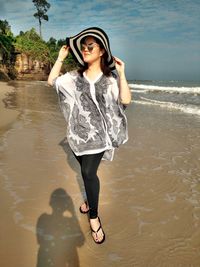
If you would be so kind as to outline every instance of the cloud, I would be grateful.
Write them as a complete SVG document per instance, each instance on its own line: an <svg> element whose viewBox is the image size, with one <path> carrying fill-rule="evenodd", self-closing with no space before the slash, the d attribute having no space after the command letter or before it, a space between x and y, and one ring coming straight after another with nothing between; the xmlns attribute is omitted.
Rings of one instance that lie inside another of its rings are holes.
<svg viewBox="0 0 200 267"><path fill-rule="evenodd" d="M63 34L62 29L68 29L69 34L75 34L74 28L76 32L88 26L95 25L99 25L112 34L127 35L132 39L136 37L140 38L140 37L144 38L147 33L148 39L151 32L153 36L157 35L157 42L159 37L163 38L164 34L174 33L173 38L178 39L185 39L185 32L193 33L193 37L198 38L200 26L199 18L200 8L195 1L180 1L167 1L127 1L117 0L113 2L105 0L103 1L73 1L72 3L60 1L58 6L57 1L52 4L52 8L49 14L51 22L50 23L50 27L55 27L60 25L59 32Z"/></svg>
<svg viewBox="0 0 200 267"><path fill-rule="evenodd" d="M124 36L129 35L130 40L137 38L151 38L152 33L152 38L156 37L156 40L162 39L165 34L171 33L173 38L177 40L185 39L189 32L190 38L198 39L200 32L200 6L197 1L177 0L170 0L166 1L162 0L126 0L117 0L113 1L109 0L104 0L98 1L92 0L88 1L78 0L71 1L57 0L48 0L51 6L47 13L49 17L49 23L43 22L44 26L43 29L46 39L54 34L56 38L62 38L65 34L73 35L85 28L93 25L102 27L112 35L117 35ZM24 27L29 28L37 25L37 21L33 16L36 10L31 0L7 0L9 1L0 0L1 7L0 16L5 18L16 28L21 27L22 31Z"/></svg>
<svg viewBox="0 0 200 267"><path fill-rule="evenodd" d="M191 59L191 66L200 53L200 9L199 0L125 0L96 0L75 0L71 1L61 0L46 0L52 5L47 13L50 21L42 23L42 28L43 36L47 41L51 36L57 39L63 39L67 36L71 36L90 26L97 26L103 28L107 33L110 38L112 48L115 54L121 56L128 60L128 65L132 65L136 58L145 62L148 54L156 54L162 60L165 55L162 54L164 50L169 52L166 56L177 55L180 59L183 53L188 53L187 60ZM35 27L38 31L38 22L33 16L36 10L31 0L0 0L0 11L1 19L7 19L11 26L11 28L15 35L21 30L25 31Z"/></svg>
<svg viewBox="0 0 200 267"><path fill-rule="evenodd" d="M35 9L32 2L27 0L20 0L14 1L16 0L10 0L6 1L0 0L0 7L1 5L0 15L11 17L14 15L18 14L23 15L23 14L27 16L28 17L33 10L34 9L35 11Z"/></svg>
<svg viewBox="0 0 200 267"><path fill-rule="evenodd" d="M13 31L16 36L21 30L24 31L31 29L33 27L38 27L38 23L36 19L32 16L36 11L36 10L32 2L28 0L20 0L14 1L16 0L10 0L6 1L0 0L1 11L0 9L1 20L7 20L11 26L11 30Z"/></svg>

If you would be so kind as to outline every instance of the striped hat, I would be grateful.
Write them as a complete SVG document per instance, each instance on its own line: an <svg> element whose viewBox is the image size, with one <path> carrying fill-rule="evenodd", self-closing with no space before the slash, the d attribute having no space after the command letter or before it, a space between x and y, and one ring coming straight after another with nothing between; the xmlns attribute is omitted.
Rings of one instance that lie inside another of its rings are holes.
<svg viewBox="0 0 200 267"><path fill-rule="evenodd" d="M102 44L108 55L107 59L108 65L112 71L113 70L115 69L115 63L114 63L110 48L109 39L106 33L101 29L97 27L90 27L92 28L88 28L82 31L78 34L72 37L70 37L66 38L67 47L68 46L70 46L70 51L72 54L81 65L84 66L85 63L84 63L81 51L81 40L87 36L92 36L96 38L101 41Z"/></svg>

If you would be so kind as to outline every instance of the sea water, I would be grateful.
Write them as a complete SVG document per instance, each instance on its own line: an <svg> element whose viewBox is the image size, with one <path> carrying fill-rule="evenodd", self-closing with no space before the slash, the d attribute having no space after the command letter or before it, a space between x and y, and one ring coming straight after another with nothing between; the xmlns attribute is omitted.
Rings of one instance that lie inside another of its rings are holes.
<svg viewBox="0 0 200 267"><path fill-rule="evenodd" d="M165 108L173 110L179 110L186 113L192 113L190 114L200 115L200 82L186 81L129 81L130 88L133 95L132 100L135 103L146 105L156 105L162 108Z"/></svg>

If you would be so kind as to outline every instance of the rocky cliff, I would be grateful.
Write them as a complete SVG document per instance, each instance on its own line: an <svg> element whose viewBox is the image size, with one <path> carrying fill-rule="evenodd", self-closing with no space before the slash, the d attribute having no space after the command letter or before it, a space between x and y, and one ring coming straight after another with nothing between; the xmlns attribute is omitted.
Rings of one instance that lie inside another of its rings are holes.
<svg viewBox="0 0 200 267"><path fill-rule="evenodd" d="M23 54L18 54L16 57L15 67L17 74L17 79L23 79L42 80L46 80L48 76L48 74L50 70L50 66L44 63L37 60L33 60L30 56L27 55L22 53Z"/></svg>
<svg viewBox="0 0 200 267"><path fill-rule="evenodd" d="M14 77L19 80L28 80L26 79L33 80L47 80L48 75L50 71L50 67L49 65L37 60L32 59L30 56L23 53L19 54L16 55L16 59L15 61L14 68L3 65L0 64L0 80L8 81L9 79ZM11 70L12 68L12 75L10 75Z"/></svg>

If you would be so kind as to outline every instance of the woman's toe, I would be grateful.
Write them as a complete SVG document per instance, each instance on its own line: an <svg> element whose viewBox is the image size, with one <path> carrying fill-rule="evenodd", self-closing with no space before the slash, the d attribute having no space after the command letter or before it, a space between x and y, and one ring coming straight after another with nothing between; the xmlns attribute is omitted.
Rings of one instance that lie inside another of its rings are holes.
<svg viewBox="0 0 200 267"><path fill-rule="evenodd" d="M86 203L84 203L81 205L81 209L83 212L87 212L89 209Z"/></svg>

